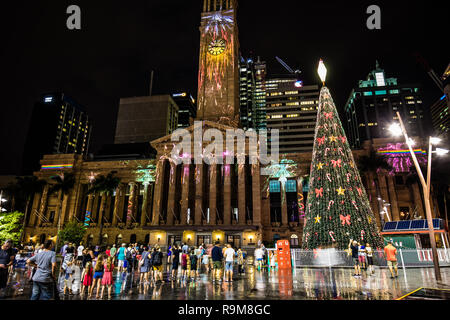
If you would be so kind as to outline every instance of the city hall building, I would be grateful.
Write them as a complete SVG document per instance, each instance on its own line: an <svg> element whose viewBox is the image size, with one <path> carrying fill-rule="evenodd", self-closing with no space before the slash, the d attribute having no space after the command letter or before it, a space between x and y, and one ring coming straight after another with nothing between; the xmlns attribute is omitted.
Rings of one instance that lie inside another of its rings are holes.
<svg viewBox="0 0 450 320"><path fill-rule="evenodd" d="M42 242L47 239L56 239L58 226L74 220L84 223L87 229L85 241L89 244L105 244L138 242L166 247L169 243L182 242L192 245L213 243L218 240L222 243L231 243L236 247L250 249L262 242L270 243L278 239L289 239L293 247L300 246L308 189L308 177L311 164L311 152L281 155L279 163L266 166L250 161L249 140L237 152L246 162L199 164L194 162L194 153L183 150L183 163L177 163L170 157L175 144L170 134L148 142L157 151L154 159L88 159L81 155L45 155L41 162L41 170L33 174L38 177L50 181L51 176L68 172L74 173L76 186L59 202L57 194L49 195L49 184L42 192L35 195L25 231L25 241ZM205 0L201 23L198 105L196 121L201 121L202 137L208 129L218 130L224 137L227 129L239 128L239 70L238 66L239 48L235 0ZM380 227L383 220L402 220L400 208L411 213L418 212L424 217L424 208L417 183L412 187L406 187L394 174L372 172L378 177L379 187L369 182L369 173L362 177L366 184L372 207ZM88 190L97 176L112 173L122 181L114 194L89 194ZM371 145L366 143L361 150L354 151L355 162L362 156L370 154ZM223 153L215 156L220 158L232 155L223 141ZM391 204L388 208L380 208L380 197ZM385 145L388 141L374 139L374 144ZM191 146L204 149L209 145L204 139L200 146ZM194 125L185 129L194 137ZM270 174L261 174L261 169L268 167Z"/></svg>

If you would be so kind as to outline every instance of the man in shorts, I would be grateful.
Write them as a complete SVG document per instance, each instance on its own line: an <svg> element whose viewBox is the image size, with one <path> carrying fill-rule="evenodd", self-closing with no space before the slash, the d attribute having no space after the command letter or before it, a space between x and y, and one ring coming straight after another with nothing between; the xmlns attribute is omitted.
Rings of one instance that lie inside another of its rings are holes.
<svg viewBox="0 0 450 320"><path fill-rule="evenodd" d="M361 270L359 260L359 245L357 241L355 240L354 242L351 238L349 245L349 249L351 250L352 254L353 266L354 264L355 274L352 276L359 277L361 276Z"/></svg>
<svg viewBox="0 0 450 320"><path fill-rule="evenodd" d="M397 252L397 249L393 246L393 242L394 241L390 240L387 245L384 249L385 255L386 253L386 258L389 269L391 273L391 278L394 278L394 269L395 271L395 277L398 277L398 265L396 256Z"/></svg>
<svg viewBox="0 0 450 320"><path fill-rule="evenodd" d="M163 268L163 255L160 247L156 247L153 249L152 258L151 258L154 274L154 279L155 283L162 282L163 282L163 272L162 274Z"/></svg>
<svg viewBox="0 0 450 320"><path fill-rule="evenodd" d="M213 264L214 271L213 272L213 281L217 280L216 279L220 280L220 274L222 267L222 263L223 257L222 250L219 245L220 245L220 241L216 241L215 245L212 250L211 253L211 257Z"/></svg>
<svg viewBox="0 0 450 320"><path fill-rule="evenodd" d="M235 250L231 247L231 244L229 244L228 243L227 248L225 251L225 262L226 260L225 269L225 281L228 282L233 282L233 266L235 254Z"/></svg>

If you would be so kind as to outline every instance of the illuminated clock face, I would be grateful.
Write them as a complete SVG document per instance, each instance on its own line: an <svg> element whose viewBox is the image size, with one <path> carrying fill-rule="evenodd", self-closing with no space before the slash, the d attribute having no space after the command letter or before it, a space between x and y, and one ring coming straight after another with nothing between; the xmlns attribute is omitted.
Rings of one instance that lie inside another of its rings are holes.
<svg viewBox="0 0 450 320"><path fill-rule="evenodd" d="M214 40L209 44L208 49L209 54L216 56L220 55L225 51L226 47L226 41L223 39L216 39L218 40Z"/></svg>

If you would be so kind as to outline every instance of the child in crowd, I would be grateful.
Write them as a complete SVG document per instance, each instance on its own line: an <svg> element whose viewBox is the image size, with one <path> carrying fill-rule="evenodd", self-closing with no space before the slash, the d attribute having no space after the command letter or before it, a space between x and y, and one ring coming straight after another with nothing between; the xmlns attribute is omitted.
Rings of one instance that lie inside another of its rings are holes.
<svg viewBox="0 0 450 320"><path fill-rule="evenodd" d="M103 299L104 290L107 285L108 288L108 299L111 299L111 293L113 282L113 274L112 276L114 269L113 260L111 256L108 256L104 265L104 274L102 280L102 287L101 296Z"/></svg>
<svg viewBox="0 0 450 320"><path fill-rule="evenodd" d="M92 262L87 262L82 274L81 279L82 279L81 296L83 297L85 290L86 286L88 289L89 298L91 294L91 289L90 291L93 281L93 267Z"/></svg>

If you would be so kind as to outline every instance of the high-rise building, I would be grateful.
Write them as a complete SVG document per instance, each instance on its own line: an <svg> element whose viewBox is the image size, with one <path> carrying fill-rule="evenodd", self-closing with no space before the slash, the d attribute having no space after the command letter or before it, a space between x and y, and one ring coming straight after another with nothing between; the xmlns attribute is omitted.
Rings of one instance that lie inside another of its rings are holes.
<svg viewBox="0 0 450 320"><path fill-rule="evenodd" d="M170 134L178 128L178 113L179 109L176 103L170 95L156 95L152 96L125 98L121 99L119 108L114 144L140 143L144 143Z"/></svg>
<svg viewBox="0 0 450 320"><path fill-rule="evenodd" d="M240 76L239 80L240 88L240 109L241 125L244 130L259 130L267 128L266 117L266 88L265 83L266 79L266 63L260 60L259 56L255 62L252 58L245 59L241 56L239 67Z"/></svg>
<svg viewBox="0 0 450 320"><path fill-rule="evenodd" d="M390 124L397 119L396 112L400 113L410 136L423 136L426 128L424 117L422 102L421 89L419 85L415 84L399 84L397 78L386 78L384 70L380 68L377 61L375 70L371 71L366 80L360 80L358 86L351 92L345 107L347 134L351 146L358 149L364 141L376 138L387 138L391 135L388 129Z"/></svg>
<svg viewBox="0 0 450 320"><path fill-rule="evenodd" d="M444 95L430 107L431 113L432 122L435 136L436 135L442 136L444 138L449 138L450 128L450 114L449 110L450 106L450 63L444 73L442 77L444 90Z"/></svg>
<svg viewBox="0 0 450 320"><path fill-rule="evenodd" d="M54 93L42 95L39 101L35 103L24 151L23 164L23 174L30 174L39 169L39 162L45 154L76 154L87 155L89 146L91 131L91 125L85 107L79 104L73 99L63 93Z"/></svg>
<svg viewBox="0 0 450 320"><path fill-rule="evenodd" d="M296 78L280 78L266 79L266 118L268 130L275 129L279 130L279 148L280 153L290 153L311 151L313 147L319 95L319 87L315 85L304 86L300 88L295 86Z"/></svg>
<svg viewBox="0 0 450 320"><path fill-rule="evenodd" d="M186 92L172 94L173 99L179 107L178 116L178 128L186 128L193 124L193 122L196 117L197 109L195 100L192 95Z"/></svg>

